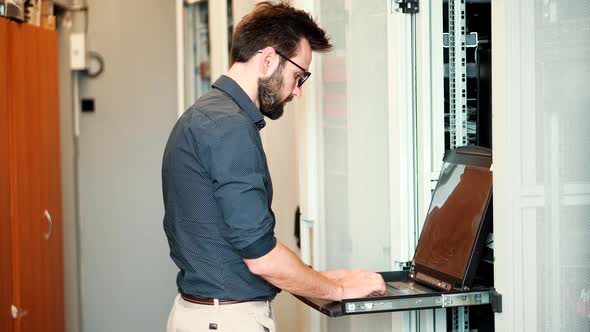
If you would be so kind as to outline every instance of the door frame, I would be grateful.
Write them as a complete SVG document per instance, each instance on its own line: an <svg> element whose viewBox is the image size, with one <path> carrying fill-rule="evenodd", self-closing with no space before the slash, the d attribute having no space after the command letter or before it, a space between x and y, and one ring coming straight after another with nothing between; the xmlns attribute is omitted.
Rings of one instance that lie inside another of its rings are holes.
<svg viewBox="0 0 590 332"><path fill-rule="evenodd" d="M210 76L212 81L227 71L229 67L229 53L227 47L228 43L227 26L227 1L208 1L208 15L216 19L208 19L209 29L209 39L217 41L214 43L210 43ZM191 80L187 76L187 72L192 69L191 64L187 62L185 45L187 44L187 26L186 28L187 16L184 9L184 3L193 4L204 0L175 0L176 38L176 52L177 104L177 113L179 118L183 114L190 105L188 104L193 98L188 96L187 85L191 87ZM189 56L188 61L193 60Z"/></svg>

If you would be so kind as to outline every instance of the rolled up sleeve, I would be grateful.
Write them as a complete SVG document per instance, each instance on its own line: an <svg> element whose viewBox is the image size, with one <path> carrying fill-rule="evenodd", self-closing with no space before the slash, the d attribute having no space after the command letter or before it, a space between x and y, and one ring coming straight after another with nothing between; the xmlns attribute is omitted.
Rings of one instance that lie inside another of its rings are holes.
<svg viewBox="0 0 590 332"><path fill-rule="evenodd" d="M266 183L270 181L258 131L249 119L237 114L219 120L214 124L215 128L209 132L214 136L207 139L208 145L207 153L210 161L209 172L214 184L214 195L229 231L222 235L234 248L242 258L252 259L264 256L274 248L276 244L274 233L275 220L270 208L270 194Z"/></svg>

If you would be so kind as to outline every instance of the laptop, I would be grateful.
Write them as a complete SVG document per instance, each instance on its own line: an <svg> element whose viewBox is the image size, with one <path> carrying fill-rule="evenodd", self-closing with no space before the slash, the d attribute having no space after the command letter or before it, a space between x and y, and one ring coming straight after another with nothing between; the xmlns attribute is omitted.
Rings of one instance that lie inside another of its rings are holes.
<svg viewBox="0 0 590 332"><path fill-rule="evenodd" d="M496 310L500 310L499 305L500 296L494 291L491 262L480 263L492 225L492 162L491 149L474 146L467 146L448 151L444 156L442 169L429 208L416 250L408 269L402 271L380 272L386 281L387 293L381 296L352 299L347 299L340 302L313 299L297 296L302 301L329 316L335 316L373 312L394 311L490 304L497 306Z"/></svg>

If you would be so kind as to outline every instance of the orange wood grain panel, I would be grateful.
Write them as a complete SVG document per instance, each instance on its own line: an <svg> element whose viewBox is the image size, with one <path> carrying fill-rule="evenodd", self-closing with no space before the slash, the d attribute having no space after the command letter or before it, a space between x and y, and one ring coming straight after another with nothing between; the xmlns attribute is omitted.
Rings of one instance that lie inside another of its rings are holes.
<svg viewBox="0 0 590 332"><path fill-rule="evenodd" d="M58 34L54 31L47 31L48 36L44 39L48 42L47 59L48 78L51 89L47 89L50 93L48 103L50 106L50 119L48 123L50 127L50 135L49 139L51 143L49 152L50 158L49 168L50 172L49 179L50 190L49 195L50 206L55 216L55 237L52 243L52 250L53 254L51 258L52 270L52 275L55 276L52 298L55 300L53 304L55 311L53 317L55 325L54 331L58 331L62 332L65 330L64 273L64 256L63 252L64 234L63 212L62 207L61 146L61 140L59 92L59 67Z"/></svg>
<svg viewBox="0 0 590 332"><path fill-rule="evenodd" d="M12 131L13 131L11 146L12 154L11 158L14 164L12 175L13 200L15 205L12 223L13 235L13 262L15 305L27 311L26 315L15 321L16 331L23 331L23 319L30 320L32 311L34 316L35 308L31 308L27 296L27 289L30 282L22 276L28 276L33 273L32 266L33 260L27 259L35 246L31 237L34 232L31 228L31 179L28 147L26 133L27 129L26 108L26 81L25 72L26 64L24 55L26 42L22 26L10 21L8 30L9 46L9 79L11 86L10 106ZM24 244L31 244L30 249Z"/></svg>
<svg viewBox="0 0 590 332"><path fill-rule="evenodd" d="M30 25L22 25L21 36L24 42L21 56L23 60L25 88L24 97L24 108L18 111L23 115L22 142L21 147L26 150L26 175L28 179L28 197L29 219L18 221L27 227L26 242L20 242L22 266L26 268L20 276L21 280L21 303L30 313L22 319L22 332L45 330L46 314L48 308L45 294L47 285L48 271L44 249L43 231L45 227L43 215L43 185L44 177L42 173L43 163L41 143L42 113L40 95L40 57L38 29Z"/></svg>
<svg viewBox="0 0 590 332"><path fill-rule="evenodd" d="M9 119L8 96L9 92L7 81L8 50L7 45L7 21L0 17L0 308L8 309L12 304L12 271L11 224L10 160L9 141L10 130ZM8 314L8 310L5 310L3 315L0 315L0 331L13 331L13 318Z"/></svg>
<svg viewBox="0 0 590 332"><path fill-rule="evenodd" d="M39 34L38 45L40 45L42 57L40 59L40 89L39 93L41 104L40 109L42 143L44 169L42 174L44 191L43 201L44 207L50 213L53 223L53 228L51 238L45 241L44 253L47 253L46 262L48 271L45 288L49 309L46 313L49 320L45 326L48 332L64 331L64 309L63 258L63 221L61 197L60 135L59 94L57 34L53 31L40 29Z"/></svg>
<svg viewBox="0 0 590 332"><path fill-rule="evenodd" d="M13 174L15 206L14 222L12 231L14 270L14 296L18 306L27 310L27 314L15 322L16 331L63 331L63 266L61 226L61 208L52 207L56 198L51 198L50 191L59 193L59 170L56 179L55 170L60 168L51 164L50 160L59 160L59 155L54 155L54 145L59 145L59 133L52 133L60 128L54 122L59 121L57 101L57 43L55 33L49 33L39 28L27 25L18 25L9 23L10 63L11 100L10 107L13 115L11 125L14 132L11 148L11 157L15 166ZM48 228L48 222L44 215L45 209L49 212L54 222L53 236L49 239L44 238ZM45 68L54 62L52 69ZM50 187L55 186L57 180L57 189Z"/></svg>
<svg viewBox="0 0 590 332"><path fill-rule="evenodd" d="M0 224L0 244L2 259L0 268L10 281L0 285L1 296L0 301L7 301L25 310L27 314L15 320L0 319L0 331L26 332L31 331L64 332L63 239L62 230L60 154L58 87L58 62L57 33L28 25L21 25L0 19L0 45L8 46L0 49L0 117L0 158L4 161L0 167L0 217L9 212L9 223ZM48 222L44 213L47 209L53 222L53 232L49 239L45 238L48 228Z"/></svg>
<svg viewBox="0 0 590 332"><path fill-rule="evenodd" d="M40 203L38 212L40 217L41 234L47 234L49 228L47 219L44 215L45 210L51 215L53 212L48 205L48 162L49 156L48 147L50 143L47 140L48 127L47 123L48 119L48 110L47 99L49 94L46 90L46 68L44 68L45 49L46 42L41 34L43 30L37 29L34 35L35 54L37 54L37 69L36 73L38 84L33 92L36 97L35 107L37 111L35 117L38 121L36 124L37 137L35 138L36 156L38 165L37 169L39 180L39 193ZM51 272L50 258L53 254L50 249L50 243L54 240L53 235L48 239L43 237L41 243L42 252L39 269L46 272L45 277L41 279L41 286L37 295L37 301L41 301L46 306L41 316L46 331L54 331L50 328L51 324L52 300L50 296L53 280L53 276ZM53 216L51 220L56 220Z"/></svg>
<svg viewBox="0 0 590 332"><path fill-rule="evenodd" d="M26 155L21 147L23 143L21 131L23 126L22 114L18 111L24 109L24 93L25 89L24 74L24 65L20 56L19 48L24 44L20 35L20 30L18 24L9 21L7 34L8 44L8 80L10 84L9 109L10 115L10 150L11 172L10 182L12 199L11 237L12 251L13 304L22 308L21 293L21 280L20 276L23 271L22 260L20 256L20 251L19 241L25 240L26 227L20 221L28 219L27 202L27 187L24 182L27 177L23 175L26 162ZM21 319L15 321L15 331L21 331Z"/></svg>

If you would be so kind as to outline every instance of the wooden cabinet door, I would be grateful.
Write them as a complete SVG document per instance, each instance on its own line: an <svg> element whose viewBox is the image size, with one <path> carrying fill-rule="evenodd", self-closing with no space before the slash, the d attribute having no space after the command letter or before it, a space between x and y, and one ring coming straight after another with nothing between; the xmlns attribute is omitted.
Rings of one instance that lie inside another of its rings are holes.
<svg viewBox="0 0 590 332"><path fill-rule="evenodd" d="M15 331L42 331L41 316L44 309L40 303L36 301L37 291L44 273L39 265L42 254L40 245L42 235L41 231L40 218L36 218L36 213L38 202L38 178L35 174L34 143L32 138L34 130L34 123L30 121L35 110L31 108L31 100L36 100L29 94L30 88L36 84L29 76L34 69L34 54L30 54L30 27L10 22L8 31L9 59L10 105L11 125L11 157L14 167L11 171L13 179L12 194L14 209L12 220L14 249L13 272L13 302L20 310L20 314L15 320Z"/></svg>
<svg viewBox="0 0 590 332"><path fill-rule="evenodd" d="M43 267L48 276L44 279L43 291L44 302L46 306L45 317L47 319L44 331L49 332L64 332L63 273L63 232L61 194L60 124L58 82L58 44L56 32L42 29L37 30L37 44L41 55L39 59L40 68L38 72L40 85L38 93L39 99L39 142L37 146L40 158L41 171L40 175L41 183L41 208L39 212L44 217L44 237L41 248L44 256Z"/></svg>
<svg viewBox="0 0 590 332"><path fill-rule="evenodd" d="M0 331L13 331L13 319L10 314L13 296L12 291L12 269L11 265L12 259L11 222L10 167L11 162L9 148L9 130L8 93L7 79L8 47L0 47ZM7 20L0 18L0 45L7 45Z"/></svg>
<svg viewBox="0 0 590 332"><path fill-rule="evenodd" d="M57 49L55 33L45 32L33 26L9 23L8 28L10 100L9 108L10 112L11 149L10 154L14 167L11 171L14 185L11 190L14 204L14 212L12 216L14 260L12 265L13 275L13 301L22 314L15 320L15 331L63 331L63 276L61 227L56 221L61 218L61 207L56 205L56 198L50 198L50 193L60 196L59 164L50 163L49 160L59 161L60 155L50 155L56 151L54 145L59 146L59 132L55 133L55 121L59 121L57 107ZM44 68L52 64L55 68Z"/></svg>

